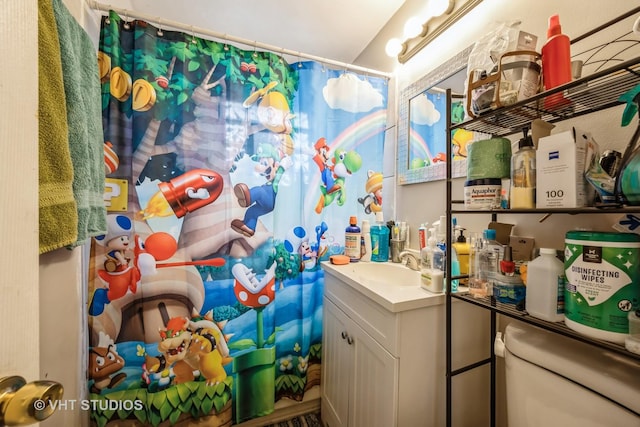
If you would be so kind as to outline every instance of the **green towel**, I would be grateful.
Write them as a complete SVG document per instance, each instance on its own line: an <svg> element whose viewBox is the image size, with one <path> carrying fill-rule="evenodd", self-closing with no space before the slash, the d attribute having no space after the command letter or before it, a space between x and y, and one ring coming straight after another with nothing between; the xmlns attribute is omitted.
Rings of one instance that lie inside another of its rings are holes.
<svg viewBox="0 0 640 427"><path fill-rule="evenodd" d="M77 239L77 231L78 217L72 188L73 174L72 162L68 142L67 116L64 100L64 88L62 78L62 70L56 23L51 0L39 0L38 32L39 84L39 221L39 250L40 254L73 244Z"/></svg>
<svg viewBox="0 0 640 427"><path fill-rule="evenodd" d="M106 217L106 209L103 198L105 187L105 173L103 144L104 140L102 124L101 91L96 49L88 35L71 14L61 0L53 0L53 7L58 29L67 112L67 119L69 134L69 145L74 173L73 189L78 209L78 233L76 245L84 244L87 238L105 234L107 230Z"/></svg>

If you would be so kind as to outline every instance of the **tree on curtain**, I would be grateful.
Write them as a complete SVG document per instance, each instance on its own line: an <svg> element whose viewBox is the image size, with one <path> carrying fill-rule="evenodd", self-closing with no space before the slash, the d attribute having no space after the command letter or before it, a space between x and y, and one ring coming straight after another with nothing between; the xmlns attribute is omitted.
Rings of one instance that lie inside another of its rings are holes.
<svg viewBox="0 0 640 427"><path fill-rule="evenodd" d="M344 250L344 230L351 215L366 219L382 207L382 158L387 96L385 80L327 69L316 62L286 63L278 54L243 49L178 32L164 31L143 21L127 22L112 11L102 22L98 58L102 88L108 233L92 242L89 285L89 382L92 425L121 425L123 419L148 425L187 425L228 426L272 413L278 400L301 401L308 390L320 384L323 274L319 263Z"/></svg>

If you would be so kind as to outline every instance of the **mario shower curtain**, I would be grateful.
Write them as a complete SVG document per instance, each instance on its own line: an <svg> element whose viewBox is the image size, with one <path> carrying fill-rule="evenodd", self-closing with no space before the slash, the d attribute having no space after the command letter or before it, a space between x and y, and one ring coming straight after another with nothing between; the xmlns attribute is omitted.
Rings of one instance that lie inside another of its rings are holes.
<svg viewBox="0 0 640 427"><path fill-rule="evenodd" d="M103 18L98 59L102 88L105 166L107 182L104 197L108 212L108 233L92 241L89 275L89 387L92 425L187 425L228 426L271 413L280 403L301 401L308 390L320 384L323 275L319 263L342 250L349 215L371 220L381 206L383 139L386 119L387 87L383 79L326 69L322 64L307 61L289 65L275 53L249 50L155 27L143 21L127 22L113 12Z"/></svg>

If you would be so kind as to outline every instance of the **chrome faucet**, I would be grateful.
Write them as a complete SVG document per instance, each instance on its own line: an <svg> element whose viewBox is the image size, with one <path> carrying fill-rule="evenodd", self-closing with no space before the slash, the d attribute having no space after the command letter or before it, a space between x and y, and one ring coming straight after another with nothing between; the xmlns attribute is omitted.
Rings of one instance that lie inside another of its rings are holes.
<svg viewBox="0 0 640 427"><path fill-rule="evenodd" d="M410 251L402 251L399 255L400 262L404 265L413 270L418 271L420 270L420 265L421 261L418 255Z"/></svg>

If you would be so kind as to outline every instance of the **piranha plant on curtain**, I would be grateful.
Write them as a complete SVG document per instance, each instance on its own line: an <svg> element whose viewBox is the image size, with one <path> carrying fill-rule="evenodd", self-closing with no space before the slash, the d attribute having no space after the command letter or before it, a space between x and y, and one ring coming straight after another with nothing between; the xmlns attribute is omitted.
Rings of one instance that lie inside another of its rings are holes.
<svg viewBox="0 0 640 427"><path fill-rule="evenodd" d="M241 421L268 414L273 412L275 399L274 387L275 373L275 344L276 330L265 340L263 310L275 299L275 274L276 265L275 261L267 271L260 281L252 270L241 263L235 264L231 270L235 279L234 290L236 297L242 304L253 309L256 314L256 340L245 339L234 342L232 348L242 350L253 348L251 350L235 356L233 370L238 379L235 390L235 420Z"/></svg>

